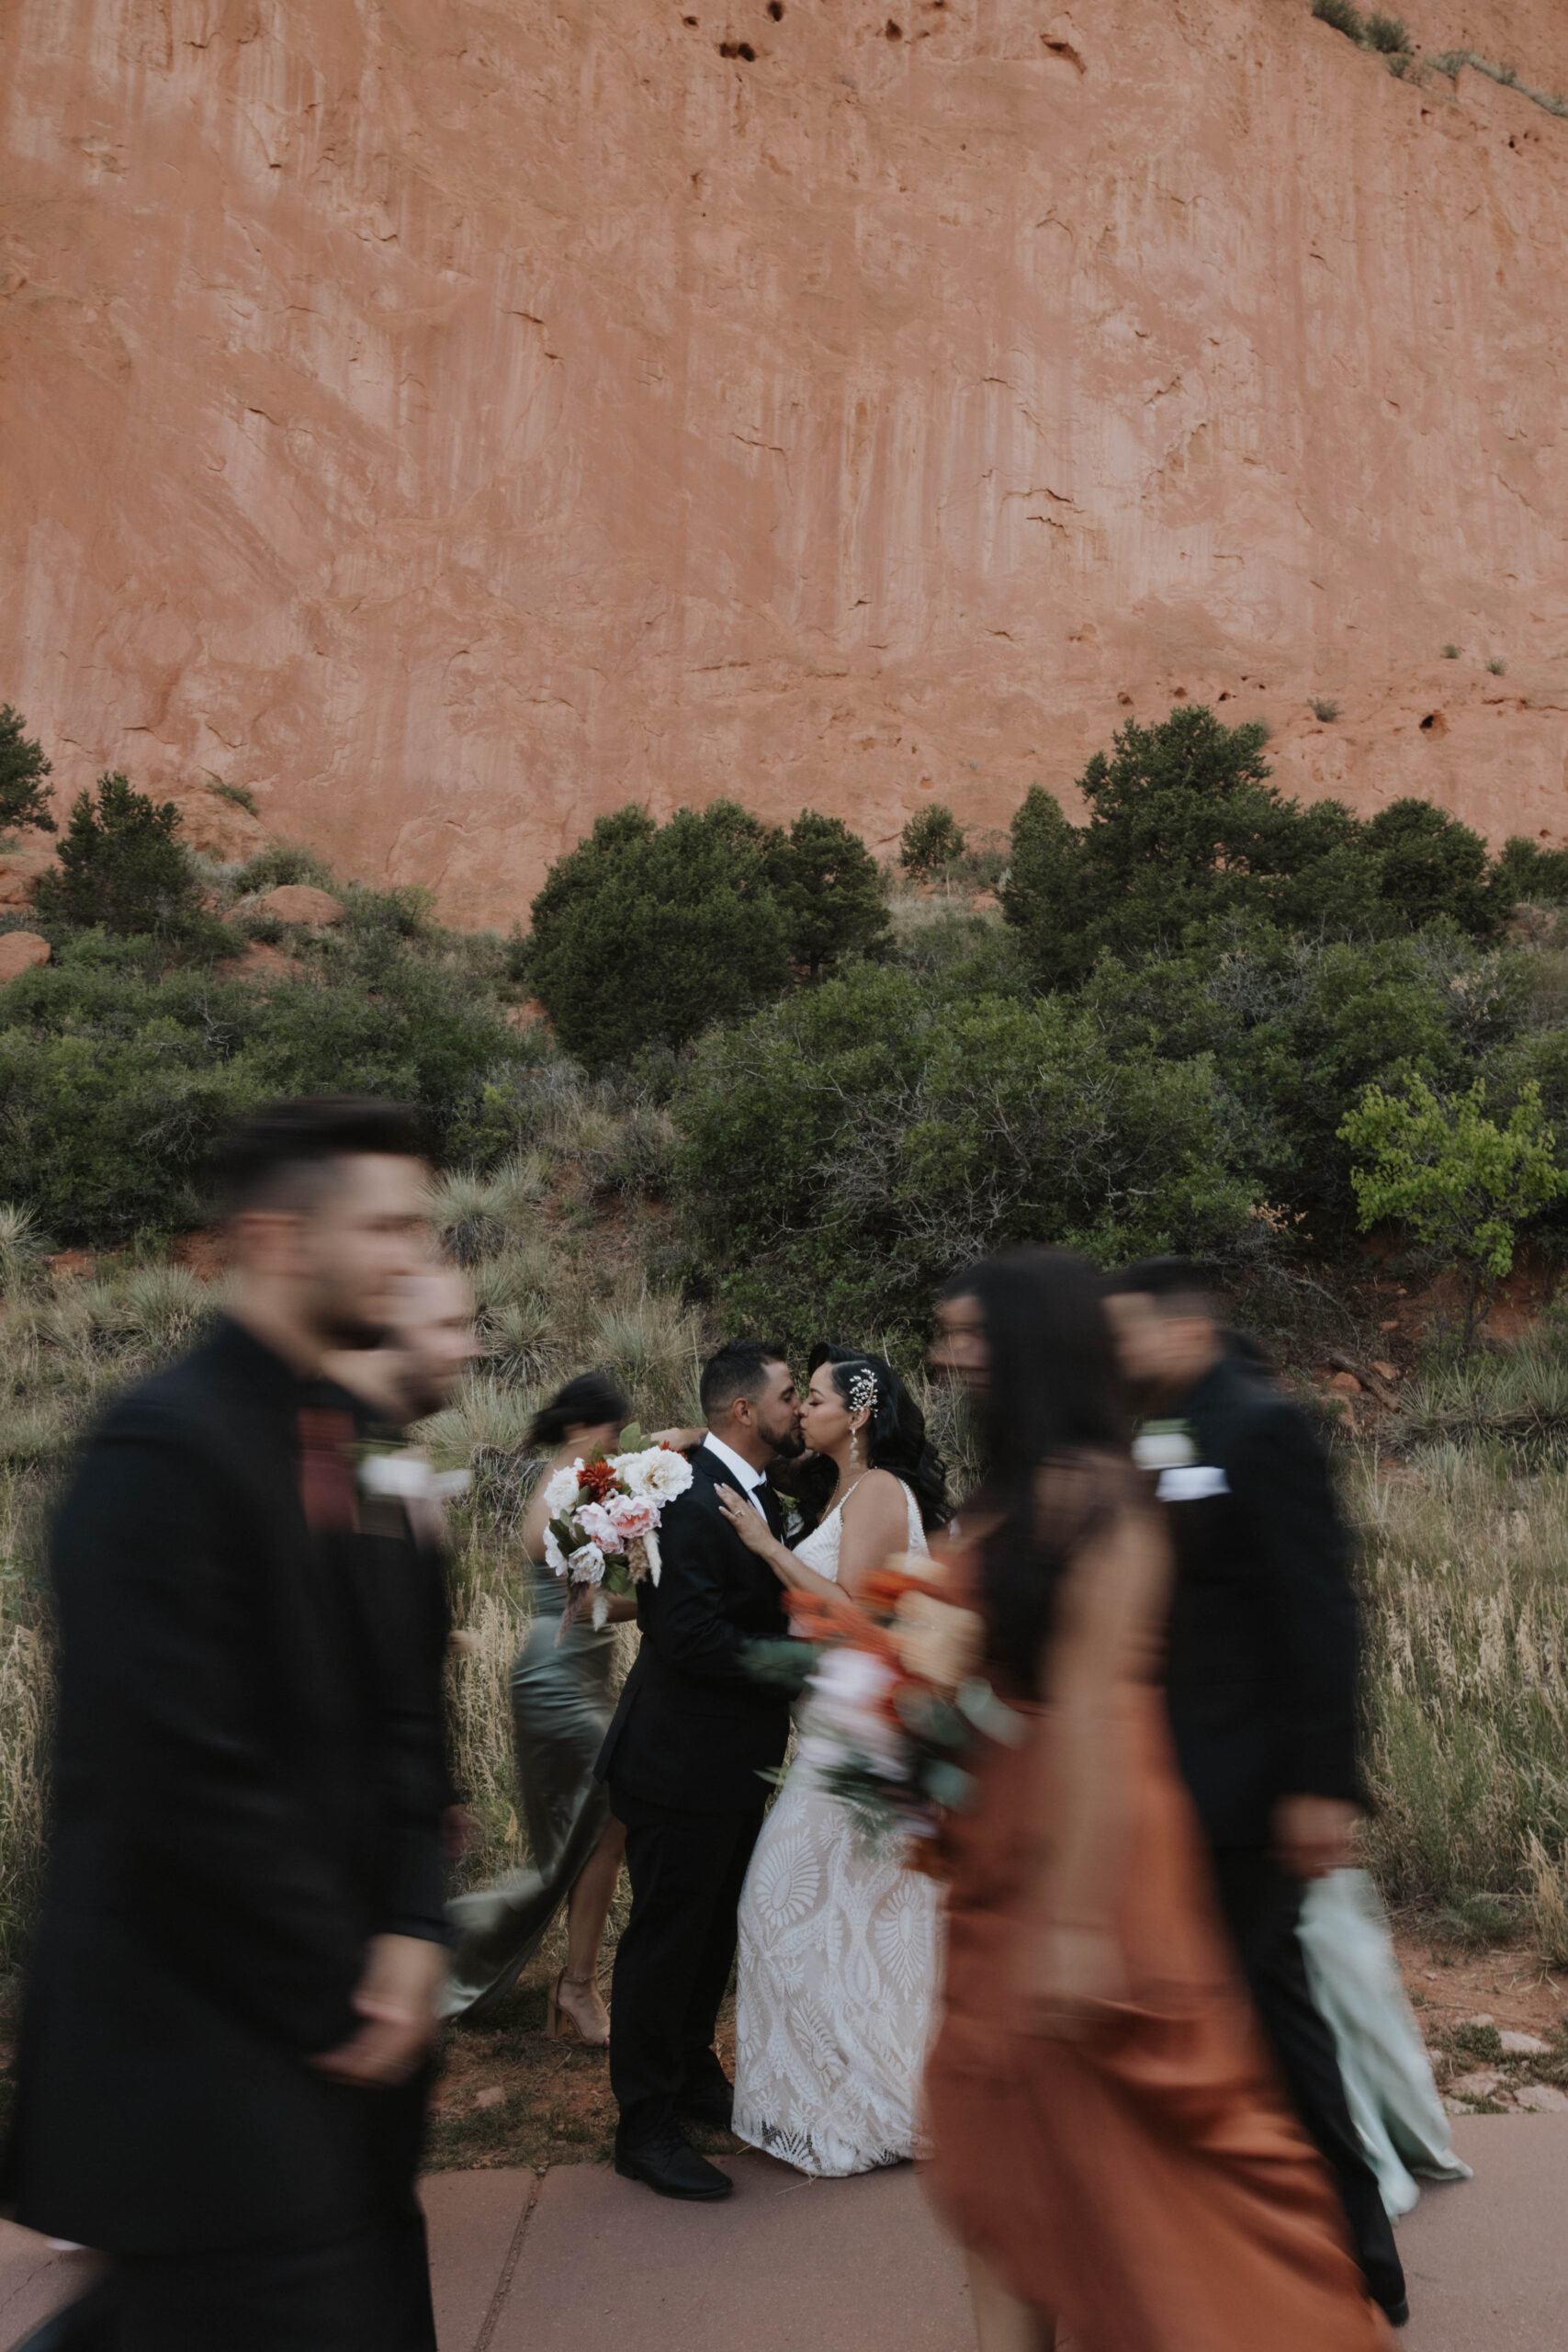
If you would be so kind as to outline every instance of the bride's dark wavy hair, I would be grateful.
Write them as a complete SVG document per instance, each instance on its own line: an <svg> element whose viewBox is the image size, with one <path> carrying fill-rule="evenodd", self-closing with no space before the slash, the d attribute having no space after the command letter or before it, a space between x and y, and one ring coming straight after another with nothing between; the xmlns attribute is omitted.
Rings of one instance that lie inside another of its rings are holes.
<svg viewBox="0 0 1568 2352"><path fill-rule="evenodd" d="M863 1437L868 1467L887 1469L909 1487L916 1498L923 1525L929 1530L946 1525L951 1516L945 1465L928 1435L925 1418L904 1381L883 1358L853 1347L820 1342L811 1351L807 1378L827 1363L845 1408L850 1407L852 1385L857 1373L870 1371L876 1380L876 1404ZM838 1477L832 1463L813 1457L801 1464L793 1483L805 1515L812 1527L819 1521Z"/></svg>

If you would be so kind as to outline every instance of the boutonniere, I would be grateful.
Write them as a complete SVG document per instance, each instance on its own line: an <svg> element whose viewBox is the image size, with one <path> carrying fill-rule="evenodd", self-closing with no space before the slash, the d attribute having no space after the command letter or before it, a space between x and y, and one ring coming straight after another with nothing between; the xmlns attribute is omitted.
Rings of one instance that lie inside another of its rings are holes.
<svg viewBox="0 0 1568 2352"><path fill-rule="evenodd" d="M358 1467L358 1484L362 1493L375 1498L410 1502L446 1503L467 1494L470 1482L468 1471L435 1472L423 1448L409 1446L381 1448L371 1446L362 1451Z"/></svg>
<svg viewBox="0 0 1568 2352"><path fill-rule="evenodd" d="M783 1529L783 1540L788 1544L793 1544L804 1526L803 1515L795 1498L770 1485L767 1489L778 1507Z"/></svg>
<svg viewBox="0 0 1568 2352"><path fill-rule="evenodd" d="M1184 1419L1169 1419L1146 1420L1140 1425L1133 1442L1132 1457L1135 1466L1142 1471L1157 1472L1188 1467L1199 1462L1198 1445L1190 1423Z"/></svg>

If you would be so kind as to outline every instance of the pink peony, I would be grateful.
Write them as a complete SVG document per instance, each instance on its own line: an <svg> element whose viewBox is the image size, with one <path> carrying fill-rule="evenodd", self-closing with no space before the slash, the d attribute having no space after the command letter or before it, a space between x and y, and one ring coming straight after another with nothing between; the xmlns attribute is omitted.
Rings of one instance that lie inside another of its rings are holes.
<svg viewBox="0 0 1568 2352"><path fill-rule="evenodd" d="M614 1513L614 1508L593 1503L582 1505L576 1516L580 1525L593 1544L604 1554L617 1553L623 1548L623 1532Z"/></svg>
<svg viewBox="0 0 1568 2352"><path fill-rule="evenodd" d="M621 1539L626 1542L645 1538L655 1531L660 1521L660 1511L657 1504L649 1498L629 1494L618 1494L610 1498L605 1507L605 1513Z"/></svg>

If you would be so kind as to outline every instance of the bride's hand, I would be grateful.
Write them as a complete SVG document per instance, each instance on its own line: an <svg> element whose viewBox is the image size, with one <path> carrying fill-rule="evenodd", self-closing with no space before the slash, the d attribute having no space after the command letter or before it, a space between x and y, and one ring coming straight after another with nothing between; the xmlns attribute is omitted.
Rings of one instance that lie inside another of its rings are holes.
<svg viewBox="0 0 1568 2352"><path fill-rule="evenodd" d="M1046 1921L1038 1924L1027 1934L1014 1971L1014 1990L1019 2005L1019 2024L1023 2031L1066 2040L1080 2040L1091 2030L1098 2012L1126 2000L1128 1990L1124 1960L1119 1939L1111 1926L1091 1922Z"/></svg>
<svg viewBox="0 0 1568 2352"><path fill-rule="evenodd" d="M733 1487L721 1484L716 1488L720 1508L726 1519L750 1550L763 1556L775 1547L775 1539L761 1512Z"/></svg>

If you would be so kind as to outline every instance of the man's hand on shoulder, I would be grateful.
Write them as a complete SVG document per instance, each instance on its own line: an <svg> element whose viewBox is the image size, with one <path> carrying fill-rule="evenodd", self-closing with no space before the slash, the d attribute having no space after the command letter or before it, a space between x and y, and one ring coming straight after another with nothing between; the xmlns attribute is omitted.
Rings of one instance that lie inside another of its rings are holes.
<svg viewBox="0 0 1568 2352"><path fill-rule="evenodd" d="M364 1970L353 1997L353 2007L367 2021L338 2049L318 2054L310 2062L316 2069L340 2082L364 2087L387 2087L401 2082L414 2072L435 2036L438 2021L436 2001L446 1973L446 1951L440 1943L396 1933L376 1936L367 1947Z"/></svg>
<svg viewBox="0 0 1568 2352"><path fill-rule="evenodd" d="M1338 1869L1355 1866L1357 1859L1356 1833L1363 1814L1359 1804L1339 1799L1304 1793L1283 1796L1276 1804L1272 1818L1274 1858L1289 1874L1304 1882L1323 1877Z"/></svg>

